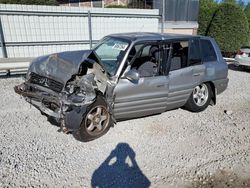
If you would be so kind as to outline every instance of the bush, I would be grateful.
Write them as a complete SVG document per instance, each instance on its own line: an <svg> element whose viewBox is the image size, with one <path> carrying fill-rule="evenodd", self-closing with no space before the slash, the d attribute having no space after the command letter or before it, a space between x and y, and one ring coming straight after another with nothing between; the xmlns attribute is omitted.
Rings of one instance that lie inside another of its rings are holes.
<svg viewBox="0 0 250 188"><path fill-rule="evenodd" d="M58 5L58 4L57 0L0 0L0 3L5 4L19 4L34 5Z"/></svg>
<svg viewBox="0 0 250 188"><path fill-rule="evenodd" d="M207 35L213 37L218 43L222 51L227 52L234 52L238 50L242 45L246 45L248 40L248 34L249 29L248 22L246 16L240 7L233 4L227 3L223 3L221 4L220 4L217 10L214 15L209 28L208 29Z"/></svg>
<svg viewBox="0 0 250 188"><path fill-rule="evenodd" d="M218 4L212 0L201 0L200 3L199 17L198 22L199 23L198 34L202 35L206 35L209 27L210 25L215 12L217 10L218 6Z"/></svg>
<svg viewBox="0 0 250 188"><path fill-rule="evenodd" d="M129 8L125 5L120 5L113 4L105 6L105 8Z"/></svg>
<svg viewBox="0 0 250 188"><path fill-rule="evenodd" d="M248 45L250 46L250 4L249 2L244 11L248 21L249 27L248 41Z"/></svg>
<svg viewBox="0 0 250 188"><path fill-rule="evenodd" d="M249 26L250 29L250 2L246 7L244 11L248 20Z"/></svg>

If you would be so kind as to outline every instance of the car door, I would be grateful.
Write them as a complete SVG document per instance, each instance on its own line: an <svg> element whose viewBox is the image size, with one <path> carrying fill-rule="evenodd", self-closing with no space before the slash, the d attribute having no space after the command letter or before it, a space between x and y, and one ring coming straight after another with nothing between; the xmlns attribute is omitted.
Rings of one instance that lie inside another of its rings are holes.
<svg viewBox="0 0 250 188"><path fill-rule="evenodd" d="M163 53L161 51L159 54L160 58L157 67L157 73L152 76L141 76L138 81L132 81L124 77L119 80L114 92L115 92L115 101L114 110L115 118L119 120L120 119L128 119L137 117L141 117L149 115L163 112L166 108L169 83L168 76L160 74L159 68L162 62L162 57Z"/></svg>
<svg viewBox="0 0 250 188"><path fill-rule="evenodd" d="M169 91L167 103L167 110L183 106L187 101L195 86L199 85L205 73L205 65L201 64L199 39L190 39L192 40L179 41L172 43L172 54L169 62ZM174 45L177 43L179 44L179 53L175 52L178 45Z"/></svg>

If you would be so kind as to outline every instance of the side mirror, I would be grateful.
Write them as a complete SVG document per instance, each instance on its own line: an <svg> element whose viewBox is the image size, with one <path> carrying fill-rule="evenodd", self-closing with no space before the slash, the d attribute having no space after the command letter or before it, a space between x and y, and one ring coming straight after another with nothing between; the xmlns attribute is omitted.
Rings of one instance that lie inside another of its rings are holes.
<svg viewBox="0 0 250 188"><path fill-rule="evenodd" d="M134 69L130 69L125 75L126 78L131 81L138 81L140 78L140 76L137 70Z"/></svg>

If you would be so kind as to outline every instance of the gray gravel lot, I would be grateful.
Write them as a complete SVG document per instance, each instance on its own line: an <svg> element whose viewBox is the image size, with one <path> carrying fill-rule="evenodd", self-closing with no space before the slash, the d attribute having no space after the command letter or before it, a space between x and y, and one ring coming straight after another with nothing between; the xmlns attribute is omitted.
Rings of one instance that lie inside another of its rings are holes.
<svg viewBox="0 0 250 188"><path fill-rule="evenodd" d="M201 113L193 113L180 109L163 113L164 114L128 121L120 122L104 136L92 142L84 143L75 140L72 135L58 132L59 128L49 123L46 117L41 115L39 111L32 107L14 92L13 86L22 82L21 78L14 78L0 79L0 187L89 187L93 186L106 187L227 187L250 187L250 72L230 70L229 75L230 82L227 90L217 97L217 106L209 106L207 110Z"/></svg>

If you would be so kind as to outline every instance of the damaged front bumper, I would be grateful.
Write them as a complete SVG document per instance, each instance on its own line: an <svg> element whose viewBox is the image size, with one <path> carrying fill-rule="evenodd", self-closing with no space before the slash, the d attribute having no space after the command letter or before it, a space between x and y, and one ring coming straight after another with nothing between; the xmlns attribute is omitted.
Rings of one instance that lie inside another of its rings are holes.
<svg viewBox="0 0 250 188"><path fill-rule="evenodd" d="M90 51L77 51L75 52L66 52L39 57L31 63L26 76L26 81L22 84L14 87L15 92L22 96L31 104L41 111L42 114L48 117L53 117L61 126L62 130L72 132L79 129L87 113L96 101L98 103L102 98L107 105L107 110L115 123L112 106L113 102L112 93L115 83L110 81L106 72L100 64L96 62L98 59L95 55L95 53Z"/></svg>
<svg viewBox="0 0 250 188"><path fill-rule="evenodd" d="M67 95L63 93L58 93L51 90L38 85L27 82L25 82L22 84L14 87L15 92L22 96L31 104L41 111L41 113L50 116L54 117L58 123L60 123L62 128L70 131L74 131L79 129L84 116L88 108L95 100L95 99L82 102L72 102L72 98Z"/></svg>

